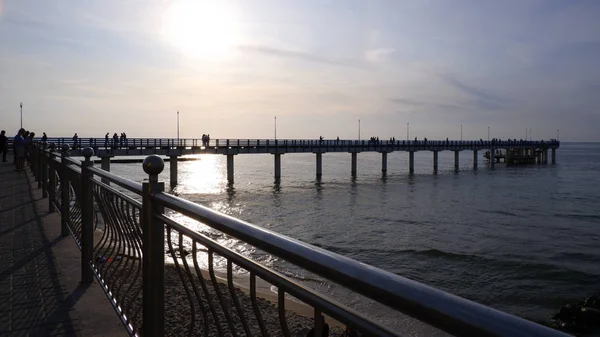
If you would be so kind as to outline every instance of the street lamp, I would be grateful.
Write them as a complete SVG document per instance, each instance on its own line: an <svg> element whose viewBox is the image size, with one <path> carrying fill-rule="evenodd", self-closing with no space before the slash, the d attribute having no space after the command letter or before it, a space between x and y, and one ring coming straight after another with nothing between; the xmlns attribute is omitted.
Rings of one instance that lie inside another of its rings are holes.
<svg viewBox="0 0 600 337"><path fill-rule="evenodd" d="M463 138L463 133L462 126L463 128L462 123L460 127L461 127L461 138L460 138L462 142Z"/></svg>
<svg viewBox="0 0 600 337"><path fill-rule="evenodd" d="M488 125L488 143L490 140L490 128Z"/></svg>
<svg viewBox="0 0 600 337"><path fill-rule="evenodd" d="M409 141L409 124L407 121L407 141Z"/></svg>
<svg viewBox="0 0 600 337"><path fill-rule="evenodd" d="M358 120L358 138L359 142L361 138L361 123L359 118Z"/></svg>
<svg viewBox="0 0 600 337"><path fill-rule="evenodd" d="M24 103L20 102L20 123L21 127L19 128L23 128L23 123L22 125L23 119L23 104Z"/></svg>
<svg viewBox="0 0 600 337"><path fill-rule="evenodd" d="M559 129L557 129L557 141L559 141L560 140L559 135Z"/></svg>
<svg viewBox="0 0 600 337"><path fill-rule="evenodd" d="M177 111L177 134L178 144L179 142L180 137L179 128L179 111Z"/></svg>
<svg viewBox="0 0 600 337"><path fill-rule="evenodd" d="M277 140L277 120L275 115L274 120L274 139Z"/></svg>

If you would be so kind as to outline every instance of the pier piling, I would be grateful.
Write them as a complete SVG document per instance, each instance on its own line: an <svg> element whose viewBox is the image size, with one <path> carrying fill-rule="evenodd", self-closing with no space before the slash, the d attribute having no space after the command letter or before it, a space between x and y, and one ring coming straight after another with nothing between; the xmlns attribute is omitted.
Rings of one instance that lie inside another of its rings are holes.
<svg viewBox="0 0 600 337"><path fill-rule="evenodd" d="M412 174L414 173L414 151L409 151L409 173Z"/></svg>
<svg viewBox="0 0 600 337"><path fill-rule="evenodd" d="M170 185L171 187L175 187L178 183L178 156L169 156L170 168Z"/></svg>
<svg viewBox="0 0 600 337"><path fill-rule="evenodd" d="M279 153L275 153L274 156L274 178L275 180L279 180L281 177L281 154Z"/></svg>
<svg viewBox="0 0 600 337"><path fill-rule="evenodd" d="M455 150L454 153L454 168L457 172L459 169L459 153L460 151Z"/></svg>
<svg viewBox="0 0 600 337"><path fill-rule="evenodd" d="M101 159L101 169L106 171L109 172L110 172L110 156L102 156ZM101 182L105 184L110 185L110 181L102 177Z"/></svg>
<svg viewBox="0 0 600 337"><path fill-rule="evenodd" d="M385 175L387 172L387 152L382 152L382 173Z"/></svg>
<svg viewBox="0 0 600 337"><path fill-rule="evenodd" d="M439 151L435 150L437 151L433 151L433 167L434 173L437 173L438 171L438 155Z"/></svg>
<svg viewBox="0 0 600 337"><path fill-rule="evenodd" d="M473 168L476 169L477 169L478 163L478 157L477 159L478 152L477 150L473 150Z"/></svg>
<svg viewBox="0 0 600 337"><path fill-rule="evenodd" d="M227 179L229 183L233 183L234 181L234 155L232 154L227 154Z"/></svg>
<svg viewBox="0 0 600 337"><path fill-rule="evenodd" d="M352 152L351 155L351 173L352 177L356 177L357 173L357 154L356 152Z"/></svg>
<svg viewBox="0 0 600 337"><path fill-rule="evenodd" d="M319 179L322 177L322 153L316 153L316 178Z"/></svg>

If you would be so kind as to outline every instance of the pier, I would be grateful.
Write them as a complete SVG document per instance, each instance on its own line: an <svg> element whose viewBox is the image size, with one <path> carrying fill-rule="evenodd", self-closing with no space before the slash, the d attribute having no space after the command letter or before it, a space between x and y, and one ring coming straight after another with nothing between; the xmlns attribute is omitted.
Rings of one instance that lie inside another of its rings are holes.
<svg viewBox="0 0 600 337"><path fill-rule="evenodd" d="M154 154L168 157L171 172L170 183L173 186L177 184L177 163L181 156L200 154L214 154L227 156L227 178L230 183L234 183L234 159L236 155L249 154L272 154L274 159L274 179L281 179L281 156L285 154L304 153L315 153L315 171L317 180L322 178L323 154L330 153L349 153L351 157L350 172L353 178L357 176L358 154L364 152L376 152L381 154L381 169L384 176L388 171L387 157L394 152L408 152L410 174L414 174L414 153L418 151L430 151L433 155L433 172L438 173L438 155L440 151L454 151L454 170L459 169L461 151L473 151L473 168L478 169L478 151L493 153L500 151L503 155L496 155L494 160L487 160L491 168L502 159L507 163L516 164L529 163L548 164L548 151L551 151L551 163L555 165L556 151L560 146L560 142L555 140L524 141L520 140L487 141L425 140L414 140L379 141L357 140L245 139L214 139L204 145L201 139L145 138L134 138L116 142L102 138L78 139L77 144L70 138L48 138L47 144L53 143L60 148L65 144L71 147L71 156L81 156L81 148L90 147L100 159L102 170L110 171L111 158L123 156L146 156Z"/></svg>

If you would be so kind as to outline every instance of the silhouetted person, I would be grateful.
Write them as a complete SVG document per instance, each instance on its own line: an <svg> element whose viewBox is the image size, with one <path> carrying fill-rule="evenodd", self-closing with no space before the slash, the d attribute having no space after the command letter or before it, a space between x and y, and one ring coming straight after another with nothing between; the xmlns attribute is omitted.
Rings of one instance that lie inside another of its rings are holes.
<svg viewBox="0 0 600 337"><path fill-rule="evenodd" d="M47 138L48 138L45 132L43 132L43 135L41 139L42 143L46 143L47 142Z"/></svg>
<svg viewBox="0 0 600 337"><path fill-rule="evenodd" d="M116 132L115 134L114 132L113 139L113 148L117 149L116 148L118 147L119 137Z"/></svg>
<svg viewBox="0 0 600 337"><path fill-rule="evenodd" d="M5 134L6 134L6 131L4 130L3 129L0 133L0 152L2 155L2 160L3 162L7 162L6 158L8 150L8 139Z"/></svg>
<svg viewBox="0 0 600 337"><path fill-rule="evenodd" d="M24 165L26 145L24 135L25 135L25 131L22 127L14 138L14 147L15 159L16 171L20 171L24 170Z"/></svg>
<svg viewBox="0 0 600 337"><path fill-rule="evenodd" d="M75 133L72 139L73 139L73 149L77 149L78 140L78 136L77 133Z"/></svg>

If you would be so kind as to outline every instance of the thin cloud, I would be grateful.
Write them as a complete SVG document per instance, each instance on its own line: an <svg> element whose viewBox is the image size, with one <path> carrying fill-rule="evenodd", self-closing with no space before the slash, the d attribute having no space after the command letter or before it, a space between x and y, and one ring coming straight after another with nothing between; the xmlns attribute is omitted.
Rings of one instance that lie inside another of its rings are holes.
<svg viewBox="0 0 600 337"><path fill-rule="evenodd" d="M366 65L358 62L324 58L312 54L263 46L259 46L245 45L243 46L238 46L238 50L245 52L249 52L289 58L318 63L341 66L350 67L360 69L367 69Z"/></svg>
<svg viewBox="0 0 600 337"><path fill-rule="evenodd" d="M486 110L497 110L506 108L510 105L508 100L487 92L486 91L466 83L451 75L447 74L436 74L437 77L447 84L472 97L477 107Z"/></svg>
<svg viewBox="0 0 600 337"><path fill-rule="evenodd" d="M78 79L67 79L60 81L61 84L72 85L83 84L88 82L88 79L84 78L80 78Z"/></svg>
<svg viewBox="0 0 600 337"><path fill-rule="evenodd" d="M457 110L465 110L471 108L460 105L444 103L431 102L427 101L422 101L410 99L400 98L391 98L390 101L397 104L407 106L411 106L415 108L424 109L439 108Z"/></svg>
<svg viewBox="0 0 600 337"><path fill-rule="evenodd" d="M374 49L368 50L365 52L365 56L368 61L374 63L378 63L383 62L391 58L395 51L395 49L391 48L377 48L379 49Z"/></svg>

